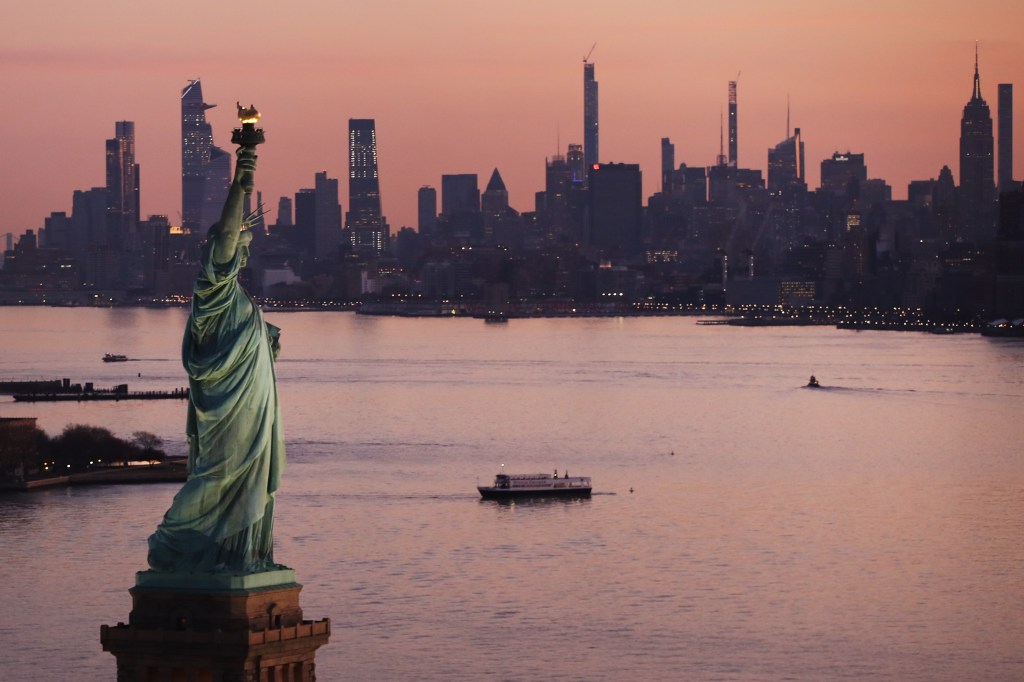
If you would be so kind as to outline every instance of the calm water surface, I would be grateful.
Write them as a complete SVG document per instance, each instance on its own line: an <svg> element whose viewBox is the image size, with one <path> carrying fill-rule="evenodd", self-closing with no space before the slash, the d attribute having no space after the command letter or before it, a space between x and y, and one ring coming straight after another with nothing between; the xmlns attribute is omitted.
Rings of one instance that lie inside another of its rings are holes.
<svg viewBox="0 0 1024 682"><path fill-rule="evenodd" d="M289 456L276 522L277 559L297 570L306 618L332 618L333 638L316 656L320 680L1017 680L1024 679L1024 423L1024 344L964 336L839 331L829 328L747 329L697 326L693 318L516 320L497 326L477 320L372 318L343 313L269 313L268 319L285 330L278 372ZM0 497L0 643L5 677L38 680L113 680L115 658L99 649L99 626L127 620L135 571L145 568L145 545L178 485L62 489ZM180 310L0 308L0 378L68 378L146 391L185 385L178 352L186 313ZM184 453L184 403L176 401L21 405L0 396L0 416L34 416L52 436L72 422L106 426L122 437L143 429L164 437L170 452ZM596 495L588 501L504 505L480 502L473 486L490 480L503 462L511 472L562 470L593 477ZM102 364L104 352L125 353L133 362ZM813 371L827 389L801 388Z"/></svg>

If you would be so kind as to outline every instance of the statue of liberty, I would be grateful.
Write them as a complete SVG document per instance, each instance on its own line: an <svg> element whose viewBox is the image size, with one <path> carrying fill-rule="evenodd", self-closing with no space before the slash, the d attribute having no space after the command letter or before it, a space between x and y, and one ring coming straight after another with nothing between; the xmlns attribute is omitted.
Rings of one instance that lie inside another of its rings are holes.
<svg viewBox="0 0 1024 682"><path fill-rule="evenodd" d="M247 219L243 219L243 196L252 192L256 160L255 145L262 141L262 131L253 128L258 112L239 109L244 128L235 132L235 142L240 144L235 172L219 222L211 227L205 242L182 347L182 361L189 378L190 392L186 429L189 446L188 477L149 542L149 566L156 572L252 573L275 569L272 538L274 498L285 462L274 363L279 347L279 329L265 322L261 310L238 283L239 271L245 266L252 237Z"/></svg>

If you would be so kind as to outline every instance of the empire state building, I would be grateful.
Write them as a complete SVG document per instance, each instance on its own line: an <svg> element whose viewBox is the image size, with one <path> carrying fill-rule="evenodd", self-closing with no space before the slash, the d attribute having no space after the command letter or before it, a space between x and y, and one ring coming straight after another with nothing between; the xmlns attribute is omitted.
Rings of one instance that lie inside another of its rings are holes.
<svg viewBox="0 0 1024 682"><path fill-rule="evenodd" d="M972 96L964 108L961 124L960 149L960 176L959 199L962 237L979 244L989 243L994 238L995 206L994 161L994 141L992 120L989 107L981 95L977 48Z"/></svg>

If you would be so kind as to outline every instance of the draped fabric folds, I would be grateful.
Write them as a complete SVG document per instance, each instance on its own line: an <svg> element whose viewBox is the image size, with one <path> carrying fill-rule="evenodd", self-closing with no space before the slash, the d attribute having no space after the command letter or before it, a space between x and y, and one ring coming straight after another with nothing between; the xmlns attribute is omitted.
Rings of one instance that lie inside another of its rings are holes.
<svg viewBox="0 0 1024 682"><path fill-rule="evenodd" d="M274 349L280 330L264 322L262 313L237 282L243 249L227 264L214 264L212 242L203 250L203 263L195 285L191 312L183 340L182 361L189 377L190 391L186 430L189 446L189 476L155 533L149 539L149 564L153 570L180 572L254 572L273 568L273 505L285 459L274 367Z"/></svg>

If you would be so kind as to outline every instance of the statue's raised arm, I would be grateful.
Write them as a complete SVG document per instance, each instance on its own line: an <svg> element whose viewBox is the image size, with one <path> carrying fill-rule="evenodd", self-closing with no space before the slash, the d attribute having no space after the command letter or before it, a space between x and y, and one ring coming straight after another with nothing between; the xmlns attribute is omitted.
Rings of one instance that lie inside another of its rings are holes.
<svg viewBox="0 0 1024 682"><path fill-rule="evenodd" d="M213 243L213 261L218 264L228 263L235 257L240 234L243 229L243 210L244 196L252 193L257 157L255 148L242 146L236 152L236 168L221 215L220 221L211 229L210 237Z"/></svg>

